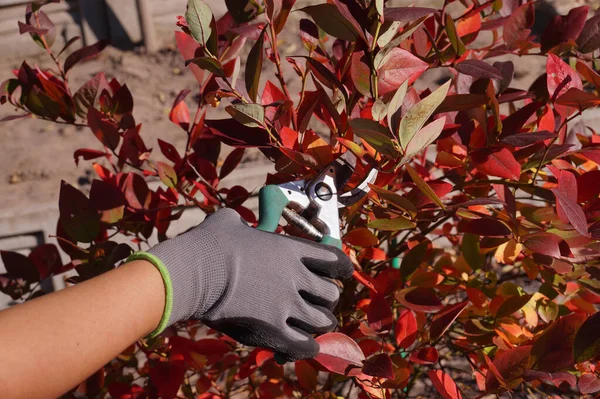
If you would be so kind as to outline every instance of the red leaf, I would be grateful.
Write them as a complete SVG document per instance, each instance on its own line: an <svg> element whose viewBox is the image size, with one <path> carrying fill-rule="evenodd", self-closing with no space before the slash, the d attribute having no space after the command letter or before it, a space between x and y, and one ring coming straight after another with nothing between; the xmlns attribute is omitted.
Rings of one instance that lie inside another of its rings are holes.
<svg viewBox="0 0 600 399"><path fill-rule="evenodd" d="M468 300L463 302L451 305L448 305L441 311L433 317L430 328L430 339L434 341L441 337L452 324L465 308L469 304Z"/></svg>
<svg viewBox="0 0 600 399"><path fill-rule="evenodd" d="M175 37L177 44L178 49L184 61L190 60L196 58L196 52L200 48L200 44L193 39L192 36L183 32L175 32ZM187 67L190 69L195 76L199 84L202 84L204 81L204 70L194 63L190 63Z"/></svg>
<svg viewBox="0 0 600 399"><path fill-rule="evenodd" d="M189 110L184 100L190 92L189 88L180 92L174 101L172 108L170 112L169 117L171 121L179 126L187 132L189 128L190 119L190 115Z"/></svg>
<svg viewBox="0 0 600 399"><path fill-rule="evenodd" d="M91 130L101 143L113 150L117 148L120 138L118 131L118 127L103 114L94 107L89 107L87 115L87 121Z"/></svg>
<svg viewBox="0 0 600 399"><path fill-rule="evenodd" d="M574 342L574 359L577 364L585 361L591 360L600 355L600 334L597 333L600 331L600 312L596 312L588 318L578 330Z"/></svg>
<svg viewBox="0 0 600 399"><path fill-rule="evenodd" d="M40 274L33 261L27 257L16 252L8 251L0 251L0 255L7 272L7 276L13 279L20 278L30 282L37 282L40 278Z"/></svg>
<svg viewBox="0 0 600 399"><path fill-rule="evenodd" d="M33 249L28 258L34 263L39 273L39 279L45 279L62 267L62 263L60 255L57 248L54 244L43 244Z"/></svg>
<svg viewBox="0 0 600 399"><path fill-rule="evenodd" d="M525 372L528 368L528 363L532 345L521 345L523 346L516 347L497 355L493 362L496 369L502 376L504 380L509 386L513 386L517 385ZM499 383L493 372L487 373L486 382L486 390L489 392L498 389Z"/></svg>
<svg viewBox="0 0 600 399"><path fill-rule="evenodd" d="M410 361L419 364L433 364L437 363L439 356L438 351L433 347L424 347L412 353L409 358Z"/></svg>
<svg viewBox="0 0 600 399"><path fill-rule="evenodd" d="M280 135L282 143L285 147L291 150L298 150L298 132L288 127L284 126L280 131Z"/></svg>
<svg viewBox="0 0 600 399"><path fill-rule="evenodd" d="M83 160L88 160L95 159L101 157L106 157L110 156L110 154L105 152L92 149L84 148L83 149L79 149L75 151L73 155L76 164L77 166L81 158L85 159Z"/></svg>
<svg viewBox="0 0 600 399"><path fill-rule="evenodd" d="M360 348L353 339L341 333L334 332L328 333L316 338L320 346L320 352L314 359L328 370L335 373L350 376L359 374L362 366L362 363L365 358Z"/></svg>
<svg viewBox="0 0 600 399"><path fill-rule="evenodd" d="M395 377L393 365L389 355L383 353L374 356L368 359L364 362L363 371L364 374L376 377L384 378L389 379L394 379Z"/></svg>
<svg viewBox="0 0 600 399"><path fill-rule="evenodd" d="M378 91L379 97L399 88L405 80L409 79L409 83L413 82L428 68L428 64L404 49L394 48L388 53L382 61L382 65L378 70ZM367 80L369 76L367 73Z"/></svg>
<svg viewBox="0 0 600 399"><path fill-rule="evenodd" d="M405 349L411 346L415 341L417 337L418 329L416 317L412 311L408 309L401 309L398 318L394 331L396 342L401 348Z"/></svg>
<svg viewBox="0 0 600 399"><path fill-rule="evenodd" d="M552 189L552 192L556 195L557 202L562 208L567 218L576 231L580 233L582 236L587 237L589 236L588 227L586 217L580 205L566 196L561 192L557 189Z"/></svg>
<svg viewBox="0 0 600 399"><path fill-rule="evenodd" d="M484 218L476 219L471 219L462 224L461 231L481 236L507 236L512 233L511 229L503 222L497 219L489 217Z"/></svg>
<svg viewBox="0 0 600 399"><path fill-rule="evenodd" d="M503 33L505 42L508 49L513 49L518 47L519 43L527 40L530 32L529 28L534 24L535 17L533 3L527 2L512 12L504 24Z"/></svg>
<svg viewBox="0 0 600 399"><path fill-rule="evenodd" d="M559 245L562 240L560 237L551 233L542 232L531 235L524 237L524 246L534 252L553 257L560 257L561 253Z"/></svg>
<svg viewBox="0 0 600 399"><path fill-rule="evenodd" d="M363 227L359 227L350 231L344 235L343 239L350 244L356 246L362 247L366 247L377 246L379 243L379 239L367 228Z"/></svg>
<svg viewBox="0 0 600 399"><path fill-rule="evenodd" d="M170 143L164 141L160 139L157 139L160 148L162 153L165 157L176 165L180 163L182 159L175 147Z"/></svg>
<svg viewBox="0 0 600 399"><path fill-rule="evenodd" d="M488 149L484 149L478 150L472 153L472 159L475 166L481 173L488 175L495 176L518 181L521 173L521 166L515 159L512 153L507 148L502 148L493 152Z"/></svg>
<svg viewBox="0 0 600 399"><path fill-rule="evenodd" d="M393 315L392 310L382 293L371 293L371 301L367 310L367 316L370 328L378 332L388 331L391 330L393 320Z"/></svg>
<svg viewBox="0 0 600 399"><path fill-rule="evenodd" d="M74 66L78 63L85 60L89 59L95 56L105 48L108 43L106 40L102 40L94 44L80 48L69 55L65 61L63 70L65 74Z"/></svg>
<svg viewBox="0 0 600 399"><path fill-rule="evenodd" d="M316 388L318 379L318 372L309 361L305 360L299 360L295 362L295 373L298 379L298 383L305 389L309 391L314 391Z"/></svg>
<svg viewBox="0 0 600 399"><path fill-rule="evenodd" d="M456 384L450 376L441 370L429 370L428 375L433 384L436 389L444 399L462 399L462 396Z"/></svg>
<svg viewBox="0 0 600 399"><path fill-rule="evenodd" d="M180 386L183 382L186 371L182 354L176 354L169 357L168 361L160 361L150 367L150 380L157 389L158 391L158 395L164 398L173 398L176 396Z"/></svg>
<svg viewBox="0 0 600 399"><path fill-rule="evenodd" d="M582 394L591 394L600 391L600 379L596 377L596 375L592 373L584 373L579 380L578 386Z"/></svg>
<svg viewBox="0 0 600 399"><path fill-rule="evenodd" d="M221 167L219 174L219 179L222 179L230 174L234 170L235 170L241 161L245 152L245 148L236 148L227 156Z"/></svg>
<svg viewBox="0 0 600 399"><path fill-rule="evenodd" d="M411 287L402 290L396 293L395 296L400 303L416 312L434 313L440 310L444 307L432 288Z"/></svg>
<svg viewBox="0 0 600 399"><path fill-rule="evenodd" d="M580 77L572 68L557 56L551 53L548 57L546 68L547 76L547 88L551 99L555 99L564 94L571 88L583 90L583 85Z"/></svg>
<svg viewBox="0 0 600 399"><path fill-rule="evenodd" d="M567 92L559 96L556 100L556 104L561 105L568 107L572 107L576 108L581 111L591 108L598 107L600 104L600 97L592 93L589 93L576 88L569 88Z"/></svg>
<svg viewBox="0 0 600 399"><path fill-rule="evenodd" d="M566 170L559 171L557 176L558 182L558 186L557 190L561 192L565 197L569 199L573 202L576 202L578 197L577 188L577 184L576 179L574 174ZM569 221L560 203L557 200L557 213L562 222L568 223Z"/></svg>
<svg viewBox="0 0 600 399"><path fill-rule="evenodd" d="M405 22L414 21L430 14L436 13L436 9L421 7L385 7L384 10L384 17L386 21L394 21Z"/></svg>

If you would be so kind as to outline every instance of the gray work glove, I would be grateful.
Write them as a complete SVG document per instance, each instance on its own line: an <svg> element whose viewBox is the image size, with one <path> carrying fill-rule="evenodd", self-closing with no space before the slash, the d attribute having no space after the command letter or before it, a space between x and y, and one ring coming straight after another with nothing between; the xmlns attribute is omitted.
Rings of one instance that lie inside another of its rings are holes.
<svg viewBox="0 0 600 399"><path fill-rule="evenodd" d="M148 252L162 261L169 273L173 290L172 311L167 325L183 320L194 318L246 345L272 349L287 361L314 357L318 354L319 345L310 334L332 331L337 323L332 311L339 298L339 289L331 279L345 279L352 275L353 267L348 257L339 249L302 239L259 231L247 225L235 210L223 209L208 217L203 223L179 236L156 245Z"/></svg>

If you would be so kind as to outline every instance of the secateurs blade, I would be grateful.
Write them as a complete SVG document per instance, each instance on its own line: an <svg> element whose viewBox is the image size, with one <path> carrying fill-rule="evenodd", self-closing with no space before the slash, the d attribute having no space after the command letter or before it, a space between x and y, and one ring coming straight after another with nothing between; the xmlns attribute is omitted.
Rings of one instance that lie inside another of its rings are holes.
<svg viewBox="0 0 600 399"><path fill-rule="evenodd" d="M259 193L259 223L257 228L264 231L275 231L282 215L287 222L300 228L308 237L325 244L342 247L339 214L338 208L347 207L362 199L369 191L368 183L373 183L377 176L377 170L372 168L361 183L347 192L342 191L352 176L358 161L355 155L349 151L338 157L311 180L300 180L277 185L268 185L262 188Z"/></svg>

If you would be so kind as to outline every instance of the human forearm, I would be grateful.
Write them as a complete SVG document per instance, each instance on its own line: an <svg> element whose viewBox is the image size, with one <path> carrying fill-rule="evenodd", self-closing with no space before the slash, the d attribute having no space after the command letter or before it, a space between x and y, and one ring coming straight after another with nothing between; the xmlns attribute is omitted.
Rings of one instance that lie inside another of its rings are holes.
<svg viewBox="0 0 600 399"><path fill-rule="evenodd" d="M138 339L150 333L158 324L163 312L165 301L163 280L154 266L146 261L133 261L105 274L62 291L45 296L0 312L0 347L2 351L2 360L0 364L0 391L5 398L55 398L80 382L97 370Z"/></svg>

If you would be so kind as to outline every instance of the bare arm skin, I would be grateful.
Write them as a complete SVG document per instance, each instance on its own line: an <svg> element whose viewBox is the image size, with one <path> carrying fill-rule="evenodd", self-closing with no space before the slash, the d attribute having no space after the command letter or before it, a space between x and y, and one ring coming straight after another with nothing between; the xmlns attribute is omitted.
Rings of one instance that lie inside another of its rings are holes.
<svg viewBox="0 0 600 399"><path fill-rule="evenodd" d="M35 299L0 312L0 390L2 398L13 399L55 398L78 384L105 364L138 339L152 332L159 323L164 309L165 297L163 281L159 272L151 263L144 261L133 261L100 276L64 290Z"/></svg>

